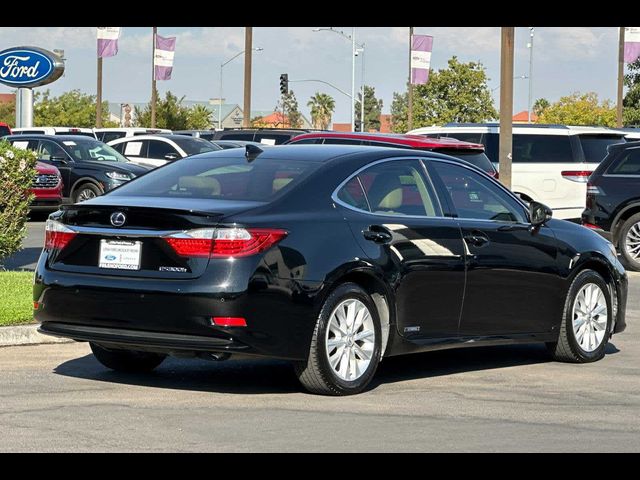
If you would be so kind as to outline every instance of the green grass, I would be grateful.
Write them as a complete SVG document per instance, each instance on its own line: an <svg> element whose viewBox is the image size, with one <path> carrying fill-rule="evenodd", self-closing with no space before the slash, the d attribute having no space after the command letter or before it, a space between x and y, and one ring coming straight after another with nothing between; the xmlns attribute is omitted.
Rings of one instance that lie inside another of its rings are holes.
<svg viewBox="0 0 640 480"><path fill-rule="evenodd" d="M15 325L29 323L33 322L33 308L32 291L33 273L29 272L0 272L0 326Z"/></svg>

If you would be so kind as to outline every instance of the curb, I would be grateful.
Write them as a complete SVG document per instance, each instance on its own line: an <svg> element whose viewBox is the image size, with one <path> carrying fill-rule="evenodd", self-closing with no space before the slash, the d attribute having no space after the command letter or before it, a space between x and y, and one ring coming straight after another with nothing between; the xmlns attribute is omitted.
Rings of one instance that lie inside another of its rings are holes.
<svg viewBox="0 0 640 480"><path fill-rule="evenodd" d="M0 327L0 347L27 345L49 344L56 343L72 343L73 340L64 338L60 338L42 334L37 331L39 324L32 324L30 325L24 325L9 327Z"/></svg>

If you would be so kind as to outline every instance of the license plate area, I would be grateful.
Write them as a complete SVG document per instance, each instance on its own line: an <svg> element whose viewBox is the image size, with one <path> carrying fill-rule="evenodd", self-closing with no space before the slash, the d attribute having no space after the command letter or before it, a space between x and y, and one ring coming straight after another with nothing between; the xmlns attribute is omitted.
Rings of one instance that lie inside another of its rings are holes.
<svg viewBox="0 0 640 480"><path fill-rule="evenodd" d="M99 268L109 269L130 270L140 270L142 241L110 240L101 239L100 243L99 264Z"/></svg>

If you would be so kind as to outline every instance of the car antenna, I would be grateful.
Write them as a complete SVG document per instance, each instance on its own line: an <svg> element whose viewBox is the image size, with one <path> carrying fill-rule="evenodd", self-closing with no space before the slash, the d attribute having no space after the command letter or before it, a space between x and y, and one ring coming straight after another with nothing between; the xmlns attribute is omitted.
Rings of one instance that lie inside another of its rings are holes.
<svg viewBox="0 0 640 480"><path fill-rule="evenodd" d="M245 156L246 158L249 163L255 160L264 150L255 145L249 144L246 145Z"/></svg>

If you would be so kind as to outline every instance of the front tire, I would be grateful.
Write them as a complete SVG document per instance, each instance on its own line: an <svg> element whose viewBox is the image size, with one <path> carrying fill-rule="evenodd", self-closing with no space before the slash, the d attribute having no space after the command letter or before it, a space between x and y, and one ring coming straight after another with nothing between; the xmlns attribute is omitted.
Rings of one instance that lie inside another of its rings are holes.
<svg viewBox="0 0 640 480"><path fill-rule="evenodd" d="M577 363L585 363L597 361L603 358L610 335L613 318L613 313L610 291L602 276L592 270L582 270L576 277L571 284L566 298L559 336L557 342L547 344L548 349L555 360L564 362Z"/></svg>
<svg viewBox="0 0 640 480"><path fill-rule="evenodd" d="M94 355L99 362L106 367L119 372L132 373L145 373L151 371L162 363L166 357L165 355L147 352L119 349L107 349L94 343L90 342L91 349Z"/></svg>
<svg viewBox="0 0 640 480"><path fill-rule="evenodd" d="M345 283L336 288L327 298L317 320L307 361L294 363L294 367L299 380L309 392L317 394L339 396L355 394L365 389L373 377L379 363L381 354L381 330L379 317L374 303L366 291L355 283Z"/></svg>
<svg viewBox="0 0 640 480"><path fill-rule="evenodd" d="M619 241L619 250L626 268L635 271L640 271L640 213L639 213L632 216L624 222L620 230Z"/></svg>
<svg viewBox="0 0 640 480"><path fill-rule="evenodd" d="M94 198L103 194L102 190L94 184L90 183L86 183L77 187L73 195L73 199L74 203L79 203Z"/></svg>

